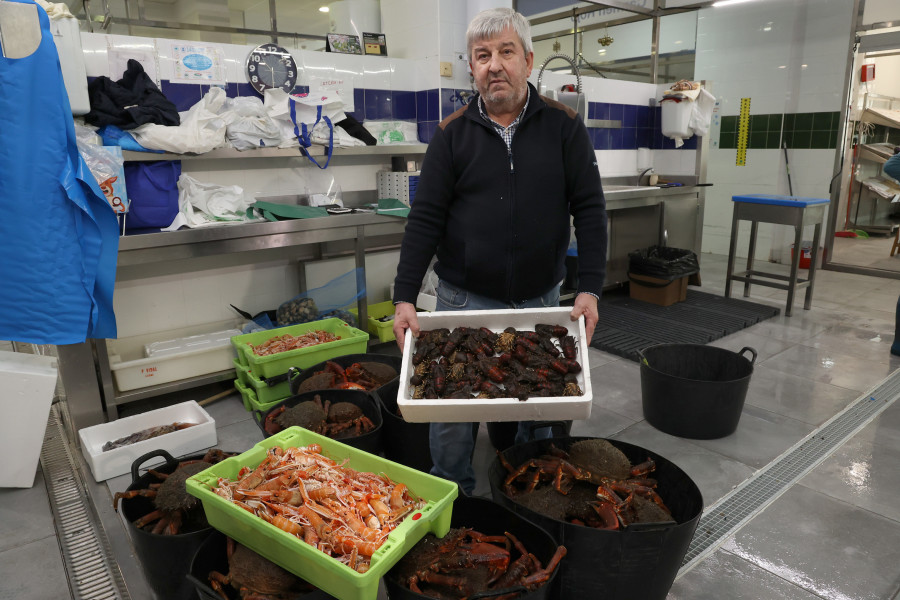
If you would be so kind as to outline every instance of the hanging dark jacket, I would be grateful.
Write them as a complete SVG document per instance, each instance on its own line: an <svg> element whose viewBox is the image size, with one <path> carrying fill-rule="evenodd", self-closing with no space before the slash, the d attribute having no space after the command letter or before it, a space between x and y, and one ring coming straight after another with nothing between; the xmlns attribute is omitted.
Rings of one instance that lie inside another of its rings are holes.
<svg viewBox="0 0 900 600"><path fill-rule="evenodd" d="M532 86L530 101L514 135L510 152L499 133L479 113L477 97L440 123L428 148L403 239L393 301L414 302L431 258L436 254L438 262L434 270L440 278L468 291L502 301L519 301L539 297L561 282L565 274L564 261L570 238L570 215L575 228L578 245L579 291L601 295L605 272L607 241L607 218L596 156L586 128L575 112L560 103L540 96Z"/></svg>
<svg viewBox="0 0 900 600"><path fill-rule="evenodd" d="M176 106L165 97L137 60L129 59L123 78L115 82L104 76L98 77L89 83L88 89L91 111L84 117L88 123L100 127L111 124L126 130L148 123L170 126L180 124L180 118Z"/></svg>

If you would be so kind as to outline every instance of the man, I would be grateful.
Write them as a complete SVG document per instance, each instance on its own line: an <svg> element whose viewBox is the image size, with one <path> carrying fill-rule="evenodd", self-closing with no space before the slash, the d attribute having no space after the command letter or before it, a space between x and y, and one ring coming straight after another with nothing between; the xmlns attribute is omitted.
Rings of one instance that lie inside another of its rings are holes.
<svg viewBox="0 0 900 600"><path fill-rule="evenodd" d="M467 28L468 53L478 96L439 124L427 151L402 244L393 300L396 306L393 330L402 350L406 328L418 336L419 326L414 305L423 277L433 256L437 255L437 310L481 310L559 306L559 287L564 275L564 261L570 235L570 214L573 218L578 245L579 288L571 315L573 321L584 315L587 335L590 340L598 319L597 306L605 275L607 220L596 157L585 126L574 111L557 102L541 97L527 80L534 66L529 24L522 15L506 7L479 12ZM435 475L456 481L469 494L476 484L470 458L474 445L471 423L431 423L430 440ZM532 424L520 423L516 443L528 440Z"/></svg>

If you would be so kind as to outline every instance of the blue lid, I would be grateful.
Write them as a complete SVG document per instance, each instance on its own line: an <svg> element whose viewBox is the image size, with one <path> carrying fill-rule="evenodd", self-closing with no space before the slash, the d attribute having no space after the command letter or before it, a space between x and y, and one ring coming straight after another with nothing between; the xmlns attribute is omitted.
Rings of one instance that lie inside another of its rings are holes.
<svg viewBox="0 0 900 600"><path fill-rule="evenodd" d="M745 195L736 195L732 196L732 202L738 202L796 207L803 207L830 203L829 199L789 196L766 194L747 194Z"/></svg>

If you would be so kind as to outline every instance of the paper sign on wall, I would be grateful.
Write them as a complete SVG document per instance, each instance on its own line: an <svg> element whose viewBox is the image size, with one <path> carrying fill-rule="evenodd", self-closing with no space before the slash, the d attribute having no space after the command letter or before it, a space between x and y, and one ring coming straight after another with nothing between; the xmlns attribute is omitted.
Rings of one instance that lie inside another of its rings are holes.
<svg viewBox="0 0 900 600"><path fill-rule="evenodd" d="M224 52L221 47L212 45L188 44L179 42L172 45L172 58L174 65L174 73L171 81L211 84L225 84Z"/></svg>

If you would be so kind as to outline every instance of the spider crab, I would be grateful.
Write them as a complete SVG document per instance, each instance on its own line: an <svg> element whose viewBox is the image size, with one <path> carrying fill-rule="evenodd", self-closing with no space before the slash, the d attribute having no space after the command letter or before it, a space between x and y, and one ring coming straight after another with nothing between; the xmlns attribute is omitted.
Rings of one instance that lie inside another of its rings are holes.
<svg viewBox="0 0 900 600"><path fill-rule="evenodd" d="M149 468L148 473L156 477L160 482L150 484L148 488L115 493L113 501L114 509L118 510L119 500L143 497L153 500L154 510L132 522L139 529L147 528L152 534L173 535L181 532L182 525L194 510L200 506L199 500L187 493L185 483L188 478L233 455L217 449L210 449L201 459L180 462L172 473L168 474Z"/></svg>
<svg viewBox="0 0 900 600"><path fill-rule="evenodd" d="M264 423L264 428L268 434L272 435L286 428L293 426L299 426L308 430L334 438L345 434L341 437L358 436L373 430L376 425L365 415L358 405L348 402L337 402L333 404L327 400L323 402L320 395L316 394L313 400L301 402L292 407L287 407L283 405L268 414Z"/></svg>

